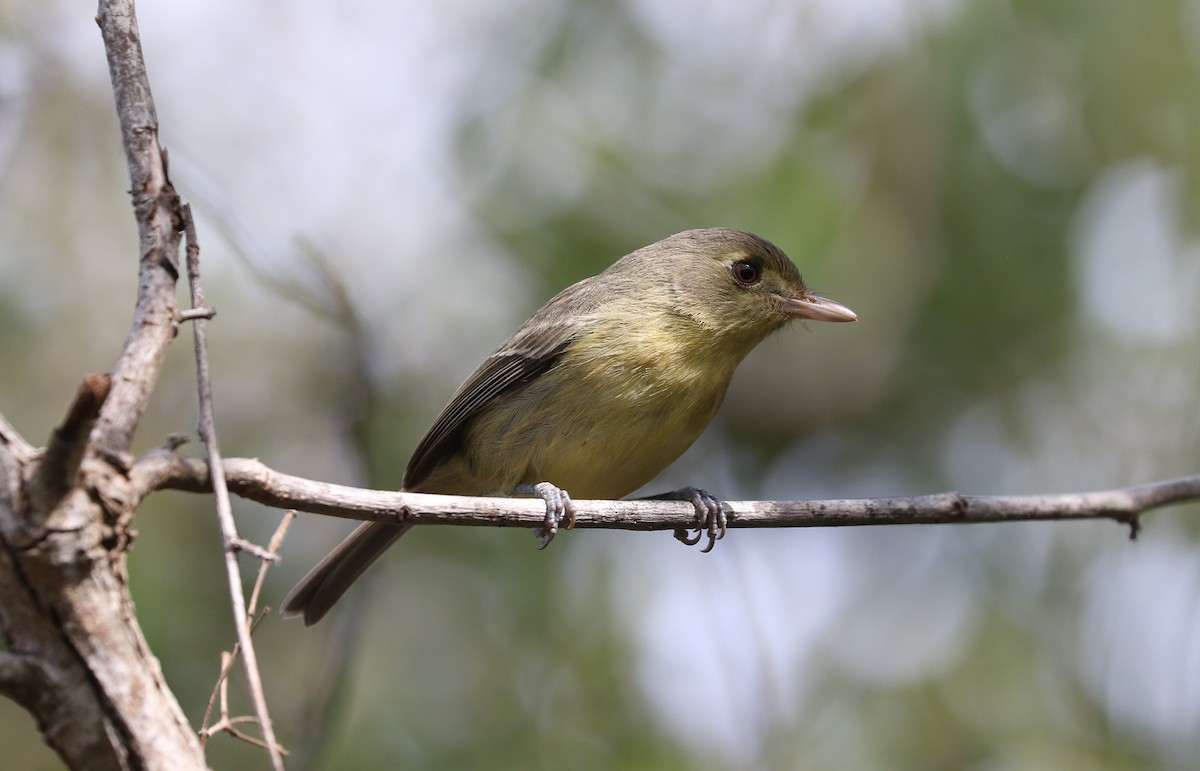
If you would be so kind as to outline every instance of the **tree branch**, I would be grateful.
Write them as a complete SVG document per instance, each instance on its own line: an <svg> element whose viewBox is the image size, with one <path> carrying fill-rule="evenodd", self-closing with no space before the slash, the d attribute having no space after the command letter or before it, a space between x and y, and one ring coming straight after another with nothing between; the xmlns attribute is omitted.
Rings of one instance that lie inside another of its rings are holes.
<svg viewBox="0 0 1200 771"><path fill-rule="evenodd" d="M1176 503L1200 500L1200 475L1118 489L1079 493L1009 496L968 496L953 492L912 497L802 501L726 501L730 528L805 527L957 523L985 523L1042 520L1110 519L1129 526L1135 537L1140 516L1146 511ZM280 473L254 459L234 458L224 460L224 472L231 492L269 506L366 521L402 521L423 524L536 528L544 523L545 505L538 499L445 496L421 493L380 491L331 484ZM619 501L577 500L576 529L667 530L695 527L694 507L688 502L648 500ZM211 484L205 463L160 448L140 457L131 471L132 487L139 498L158 488L208 493Z"/></svg>
<svg viewBox="0 0 1200 771"><path fill-rule="evenodd" d="M8 697L36 715L39 708L39 701L46 698L51 689L51 679L43 666L34 658L6 651L0 651L0 694Z"/></svg>
<svg viewBox="0 0 1200 771"><path fill-rule="evenodd" d="M273 768L282 771L284 767L281 751L276 739L269 713L253 643L238 559L243 543L237 532L223 470L216 432L205 321L202 315L192 320L193 327L199 407L199 430L206 449L220 528L223 536L227 578L237 637L257 718ZM190 209L186 204L183 208L185 228L187 267L193 310L198 311L206 308L200 275L199 246Z"/></svg>
<svg viewBox="0 0 1200 771"><path fill-rule="evenodd" d="M30 503L35 512L50 513L75 482L87 447L86 443L110 388L111 380L106 374L86 374L64 421L56 428L29 484Z"/></svg>
<svg viewBox="0 0 1200 771"><path fill-rule="evenodd" d="M188 769L205 767L199 742L170 690L138 624L128 585L126 558L134 509L128 492L129 448L175 331L175 285L178 277L179 201L168 180L165 157L158 144L157 125L131 0L101 0L97 18L105 45L130 176L139 237L139 288L132 326L110 376L88 375L45 452L30 451L7 423L0 423L0 628L8 654L0 664L5 689L34 714L44 738L68 767L80 769Z"/></svg>
<svg viewBox="0 0 1200 771"><path fill-rule="evenodd" d="M169 181L165 154L158 142L158 123L142 53L133 0L100 0L97 19L103 37L131 182L131 193L139 232L140 256L138 297L132 327L112 373L112 386L95 430L93 444L110 453L127 452L155 384L169 343L174 338L176 313L175 288L178 274L181 222L179 197Z"/></svg>
<svg viewBox="0 0 1200 771"><path fill-rule="evenodd" d="M0 447L9 452L17 463L26 463L32 461L37 452L7 421L0 413Z"/></svg>

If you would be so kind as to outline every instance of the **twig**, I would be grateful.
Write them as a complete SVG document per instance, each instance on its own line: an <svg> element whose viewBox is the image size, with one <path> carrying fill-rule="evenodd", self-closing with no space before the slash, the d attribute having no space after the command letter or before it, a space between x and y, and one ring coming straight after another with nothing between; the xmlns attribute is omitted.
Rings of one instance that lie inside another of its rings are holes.
<svg viewBox="0 0 1200 771"><path fill-rule="evenodd" d="M204 318L194 318L193 323L200 414L198 430L206 448L219 521L225 545L225 560L238 643L241 649L248 683L265 744L275 770L283 771L284 764L270 718L253 643L237 556L239 538L234 520L216 435L213 402ZM187 271L193 308L206 308L200 280L199 247L189 206L184 205L182 210L186 240Z"/></svg>
<svg viewBox="0 0 1200 771"><path fill-rule="evenodd" d="M1129 526L1135 536L1138 519L1145 511L1177 503L1200 500L1200 475L1112 490L1063 494L1008 496L968 496L953 492L913 497L806 501L726 501L730 528L859 526L864 525L1008 522L1038 520L1110 519ZM452 496L374 490L335 485L280 473L253 459L236 458L223 461L226 480L233 493L269 506L366 521L403 521L421 524L534 528L544 523L545 507L541 500ZM694 507L688 502L652 500L625 501L577 500L576 529L669 530L694 526ZM196 492L211 491L207 468L201 462L158 449L139 458L130 474L137 496L155 489L175 489Z"/></svg>
<svg viewBox="0 0 1200 771"><path fill-rule="evenodd" d="M231 549L237 552L244 552L256 558L265 563L275 562L279 560L278 554L268 549L240 537L235 537L230 541L229 545Z"/></svg>
<svg viewBox="0 0 1200 771"><path fill-rule="evenodd" d="M201 723L200 736L202 744L219 729L219 723L210 727L209 723L214 706L220 696L223 712L223 719L227 714L227 702L225 696L226 683L232 666L240 653L240 647L236 642L231 653L222 652L222 667ZM259 570L247 609L248 617L254 618L258 601L267 571L271 565L271 561L263 560L260 564ZM269 543L268 550L273 553L277 552L291 524L296 519L296 511L288 510L278 526ZM251 633L270 610L264 607L263 614L254 619ZM283 754L288 754L282 749Z"/></svg>
<svg viewBox="0 0 1200 771"><path fill-rule="evenodd" d="M51 435L50 441L29 485L30 496L35 510L49 513L74 484L83 459L87 440L94 426L100 410L111 386L111 380L107 374L89 374L84 376L66 417Z"/></svg>
<svg viewBox="0 0 1200 771"><path fill-rule="evenodd" d="M285 514L269 542L267 549L270 554L277 555L288 530L298 515L295 510L288 510ZM260 564L258 573L248 604L248 615L254 616L257 608L259 599L266 575L273 562L264 559ZM264 608L264 613L270 609Z"/></svg>
<svg viewBox="0 0 1200 771"><path fill-rule="evenodd" d="M212 692L201 722L201 727L198 732L201 744L206 745L208 739L219 730L216 724L210 725L210 721L214 709L220 702L220 710L223 717L227 708L227 687L228 677L236 660L234 655L225 651L221 651L221 667L216 684Z"/></svg>
<svg viewBox="0 0 1200 771"><path fill-rule="evenodd" d="M198 732L202 745L206 743L207 739L217 732L216 724L210 725L213 710L220 698L222 716L227 715L227 682L233 666L236 662L241 652L240 645L235 641L232 651L221 651L221 657L222 665L201 722L201 727ZM251 634L268 613L268 609L264 609L263 613L254 618L250 626ZM244 722L257 719L252 717L239 718L237 722ZM281 746L281 753L287 755L286 751Z"/></svg>
<svg viewBox="0 0 1200 771"><path fill-rule="evenodd" d="M183 310L178 313L177 319L181 322L199 319L213 319L217 314L215 309L210 307L197 307Z"/></svg>
<svg viewBox="0 0 1200 771"><path fill-rule="evenodd" d="M211 697L204 717L203 726L199 732L201 745L206 745L208 739L220 732L228 733L235 738L261 748L269 749L269 744L262 739L245 733L237 728L237 724L258 722L256 718L248 716L236 717L230 715L228 699L228 675L237 659L237 649L232 653L222 651L222 664L221 675ZM210 726L208 722L214 707L219 701L219 719ZM289 754L285 748L279 748L281 754L285 756Z"/></svg>

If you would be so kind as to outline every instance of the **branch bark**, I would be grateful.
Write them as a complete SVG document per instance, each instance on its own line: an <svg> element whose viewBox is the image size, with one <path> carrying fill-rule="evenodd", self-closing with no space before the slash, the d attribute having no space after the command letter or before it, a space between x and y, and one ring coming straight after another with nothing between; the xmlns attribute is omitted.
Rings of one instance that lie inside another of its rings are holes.
<svg viewBox="0 0 1200 771"><path fill-rule="evenodd" d="M1110 519L1128 526L1135 537L1143 512L1172 504L1200 500L1200 474L1120 489L1064 494L1005 496L969 496L954 492L912 497L802 501L726 501L730 528L809 527L958 523L987 523L1040 520ZM403 521L418 524L535 528L544 524L545 506L539 499L466 497L355 488L306 479L275 471L256 459L232 458L223 461L228 488L239 496L270 506L365 521ZM695 527L694 507L689 502L649 500L577 500L576 529L668 530ZM165 448L148 452L137 460L130 475L134 495L139 498L161 488L206 493L212 488L206 464Z"/></svg>
<svg viewBox="0 0 1200 771"><path fill-rule="evenodd" d="M282 754L274 733L251 634L250 615L247 610L238 558L244 543L237 533L227 487L224 480L215 424L215 411L209 365L205 317L213 314L205 304L200 275L199 245L189 205L183 206L187 260L187 272L192 301L194 342L200 418L199 430L206 449L209 472L212 479L218 519L223 536L225 562L235 626L256 715L273 768L277 771L284 770Z"/></svg>
<svg viewBox="0 0 1200 771"><path fill-rule="evenodd" d="M131 182L131 191L139 235L139 287L133 323L111 375L86 376L70 409L43 452L31 451L7 424L0 422L0 626L7 652L0 664L0 690L26 707L36 719L44 737L68 767L82 769L204 769L203 753L141 632L128 588L126 559L135 504L127 477L132 461L128 451L176 328L175 284L178 277L180 202L168 179L165 156L158 144L157 123L144 63L132 0L101 0L97 17L106 49Z"/></svg>
<svg viewBox="0 0 1200 771"><path fill-rule="evenodd" d="M132 327L112 374L113 387L100 413L93 444L109 454L127 453L157 379L166 350L176 333L176 283L179 277L179 251L182 228L181 202L168 177L166 156L158 141L158 122L142 53L133 0L100 0L97 21L102 32L131 182L130 190L139 233L139 291Z"/></svg>
<svg viewBox="0 0 1200 771"><path fill-rule="evenodd" d="M199 746L141 633L127 588L126 555L133 507L127 479L107 463L88 457L89 449L80 449L84 435L70 430L70 420L95 421L97 413L86 414L93 393L86 387L51 442L59 451L20 457L8 442L0 442L0 624L8 653L0 683L0 690L27 708L37 721L45 739L69 767L80 769L184 769L205 767ZM65 466L54 460L79 456L85 457L65 493L55 487ZM46 482L43 467L49 467L53 483Z"/></svg>

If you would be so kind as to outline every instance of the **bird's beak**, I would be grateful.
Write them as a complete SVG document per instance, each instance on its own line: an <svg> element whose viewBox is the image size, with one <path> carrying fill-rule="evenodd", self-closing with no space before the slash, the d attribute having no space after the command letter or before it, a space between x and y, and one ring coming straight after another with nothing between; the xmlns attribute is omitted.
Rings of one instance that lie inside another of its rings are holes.
<svg viewBox="0 0 1200 771"><path fill-rule="evenodd" d="M857 315L847 307L833 300L807 293L800 297L792 297L780 296L783 309L791 318L833 322L849 322L857 320Z"/></svg>

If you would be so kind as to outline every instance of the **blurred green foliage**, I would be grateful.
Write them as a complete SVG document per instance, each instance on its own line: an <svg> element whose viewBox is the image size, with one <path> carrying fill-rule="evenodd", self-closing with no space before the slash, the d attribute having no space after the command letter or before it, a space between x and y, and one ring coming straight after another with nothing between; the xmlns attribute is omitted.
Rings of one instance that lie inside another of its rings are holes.
<svg viewBox="0 0 1200 771"><path fill-rule="evenodd" d="M683 228L723 224L759 232L785 248L813 286L859 311L860 324L786 331L748 358L711 433L659 484L698 483L730 499L905 494L953 488L976 493L1070 491L1196 473L1200 448L1200 6L1195 2L970 1L603 3L511 0L492 11L367 3L330 28L315 6L141 6L142 31L177 184L198 199L210 298L222 313L212 325L221 448L296 474L354 484L395 487L411 447L457 382L543 299L632 249ZM536 554L527 533L450 529L415 534L329 622L310 631L269 617L256 632L271 702L294 768L1187 768L1200 756L1200 526L1195 505L1150 516L1138 545L1109 524L735 533L704 558L660 536L576 532ZM80 375L115 358L132 308L136 247L98 37L78 8L5 2L0 15L0 321L0 411L35 442L54 426ZM140 511L131 580L146 635L187 713L198 724L231 633L217 535L205 498L162 493ZM304 275L292 238L314 239L355 305L364 331L356 352L345 327L313 316L254 277ZM189 353L180 338L138 441L146 449L195 424ZM301 516L268 583L268 605L338 538L344 526ZM54 768L27 717L0 703L0 738L17 768ZM426 112L442 116L427 169L399 160ZM262 765L259 751L218 736L209 746L214 768ZM193 38L209 26L250 36L232 62ZM279 513L237 503L246 536L265 542ZM415 67L444 98L421 102L397 84ZM329 92L287 66L316 59L336 76ZM227 235L232 218L252 224L253 239ZM305 137L328 125L319 146L293 147Z"/></svg>

